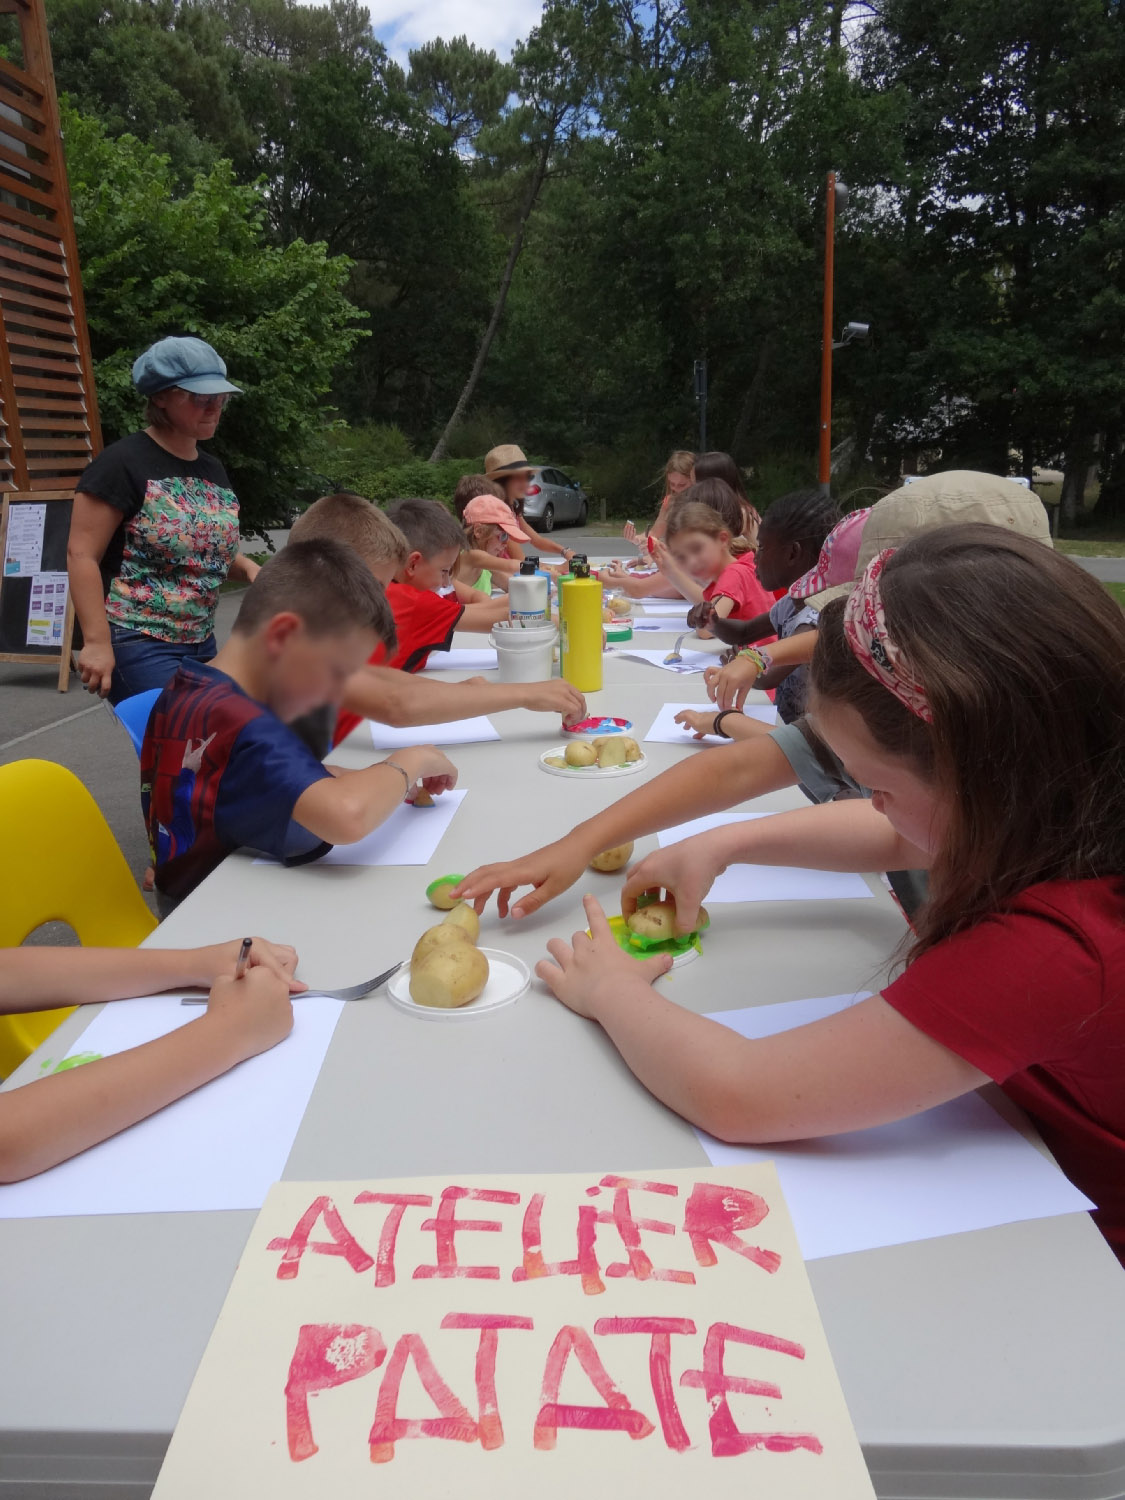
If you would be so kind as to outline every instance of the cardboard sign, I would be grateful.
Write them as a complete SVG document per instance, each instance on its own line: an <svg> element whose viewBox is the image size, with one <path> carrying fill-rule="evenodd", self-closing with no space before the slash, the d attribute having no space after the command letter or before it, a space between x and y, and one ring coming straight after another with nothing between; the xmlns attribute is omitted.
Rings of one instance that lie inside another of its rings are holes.
<svg viewBox="0 0 1125 1500"><path fill-rule="evenodd" d="M404 1500L448 1494L462 1500L573 1500L582 1496L769 1496L771 1500L874 1500L772 1163L747 1167L652 1172L277 1184L261 1211L185 1405L154 1493L155 1500L381 1496Z"/></svg>

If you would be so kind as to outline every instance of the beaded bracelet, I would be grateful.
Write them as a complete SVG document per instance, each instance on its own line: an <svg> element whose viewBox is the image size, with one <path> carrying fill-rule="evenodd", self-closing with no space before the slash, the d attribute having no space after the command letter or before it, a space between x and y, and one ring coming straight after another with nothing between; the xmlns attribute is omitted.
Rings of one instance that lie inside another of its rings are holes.
<svg viewBox="0 0 1125 1500"><path fill-rule="evenodd" d="M773 667L772 658L766 648L750 646L742 648L738 653L739 657L748 659L755 664L759 675L764 675Z"/></svg>
<svg viewBox="0 0 1125 1500"><path fill-rule="evenodd" d="M721 737L730 739L731 737L721 726L724 719L733 714L740 714L742 711L735 709L727 709L721 711L715 715L712 726L711 732Z"/></svg>

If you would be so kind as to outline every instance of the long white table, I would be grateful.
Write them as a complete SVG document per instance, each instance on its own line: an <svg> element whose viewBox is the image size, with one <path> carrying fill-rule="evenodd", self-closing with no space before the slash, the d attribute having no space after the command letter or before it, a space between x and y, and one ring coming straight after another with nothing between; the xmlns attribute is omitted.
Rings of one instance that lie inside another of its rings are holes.
<svg viewBox="0 0 1125 1500"><path fill-rule="evenodd" d="M808 1270L879 1496L1111 1500L1125 1494L1125 1276L1086 1216L1078 1214L817 1261ZM224 1213L0 1221L0 1494L47 1500L136 1500L147 1495L255 1215ZM691 1166L705 1161L694 1131L639 1086L598 1028L572 1015L536 986L515 1006L478 1021L444 1025L415 1020L377 996L346 1007L285 1171L286 1179ZM433 919L423 891L433 877L531 851L642 781L639 775L606 787L546 776L536 756L559 739L557 721L520 711L491 716L504 741L453 749L468 796L430 868L257 867L245 856L230 857L149 940L160 947L210 942L252 931L296 944L303 976L324 987L353 982L407 956L415 938ZM902 934L902 919L881 885L872 881L875 900L716 907L703 958L673 975L670 994L698 1012L871 987ZM632 718L641 736L663 701L704 699L703 682L611 656L593 710ZM612 905L622 877L593 874L538 915L517 924L486 914L482 940L535 962L549 937L584 926L579 897L590 888ZM708 749L649 744L646 777L690 754L705 776ZM361 728L334 758L355 766L375 759ZM53 1055L80 1034L96 1007L73 1015L52 1042ZM754 810L776 810L803 802L794 790L758 800ZM13 1081L37 1074L34 1056Z"/></svg>

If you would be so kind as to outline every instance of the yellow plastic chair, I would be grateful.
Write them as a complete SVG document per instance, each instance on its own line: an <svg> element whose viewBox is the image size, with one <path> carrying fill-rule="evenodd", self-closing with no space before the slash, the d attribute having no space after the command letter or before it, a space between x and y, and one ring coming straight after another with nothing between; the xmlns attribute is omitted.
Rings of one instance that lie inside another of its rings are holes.
<svg viewBox="0 0 1125 1500"><path fill-rule="evenodd" d="M68 922L84 946L136 947L157 925L94 798L76 776L58 764L32 759L0 767L0 947L18 946L45 921ZM73 1010L69 1008L0 1017L0 1078L6 1077L36 1049Z"/></svg>

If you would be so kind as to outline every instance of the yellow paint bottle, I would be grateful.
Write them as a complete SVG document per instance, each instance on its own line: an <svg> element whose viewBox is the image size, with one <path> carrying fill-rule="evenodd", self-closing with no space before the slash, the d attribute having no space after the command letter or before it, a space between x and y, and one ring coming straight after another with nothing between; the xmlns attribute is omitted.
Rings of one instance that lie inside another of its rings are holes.
<svg viewBox="0 0 1125 1500"><path fill-rule="evenodd" d="M563 579L560 584L560 651L561 675L582 693L601 690L603 681L603 657L602 584L591 576L588 560L584 556L576 555L572 562L573 577Z"/></svg>

